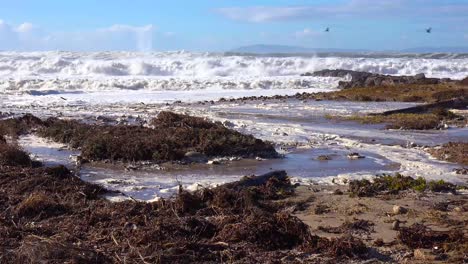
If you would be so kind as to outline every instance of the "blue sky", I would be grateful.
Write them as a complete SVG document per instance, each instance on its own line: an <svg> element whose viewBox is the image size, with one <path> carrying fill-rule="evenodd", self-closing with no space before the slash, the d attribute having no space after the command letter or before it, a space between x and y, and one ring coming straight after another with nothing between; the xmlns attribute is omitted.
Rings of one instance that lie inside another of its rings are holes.
<svg viewBox="0 0 468 264"><path fill-rule="evenodd" d="M7 50L170 50L223 51L245 45L266 44L294 45L307 47L385 50L394 50L424 46L468 46L468 0L331 0L327 1L283 0L185 0L160 1L156 0L79 0L0 0L0 49ZM432 35L424 32L427 27L433 27ZM326 27L330 27L330 33L323 32Z"/></svg>

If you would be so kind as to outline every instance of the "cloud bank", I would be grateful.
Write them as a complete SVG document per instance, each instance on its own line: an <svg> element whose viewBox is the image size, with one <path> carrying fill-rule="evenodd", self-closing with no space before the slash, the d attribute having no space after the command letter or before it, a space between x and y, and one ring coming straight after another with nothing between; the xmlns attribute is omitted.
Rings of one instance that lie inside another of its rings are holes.
<svg viewBox="0 0 468 264"><path fill-rule="evenodd" d="M102 50L125 50L148 51L152 50L155 27L151 25L138 26L122 25L117 24L106 28L99 28L94 30L69 32L50 32L31 23L25 23L18 25L12 25L4 21L0 20L0 50L26 51L49 50L97 51Z"/></svg>

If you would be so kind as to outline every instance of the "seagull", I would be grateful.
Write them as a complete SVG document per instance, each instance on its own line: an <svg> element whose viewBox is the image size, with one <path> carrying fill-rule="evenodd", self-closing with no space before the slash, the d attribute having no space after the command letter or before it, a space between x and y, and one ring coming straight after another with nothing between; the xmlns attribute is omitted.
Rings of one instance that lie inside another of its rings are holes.
<svg viewBox="0 0 468 264"><path fill-rule="evenodd" d="M325 30L325 32L329 32L330 30L330 28L328 26Z"/></svg>
<svg viewBox="0 0 468 264"><path fill-rule="evenodd" d="M432 30L432 27L430 27L426 29L426 32L430 34Z"/></svg>

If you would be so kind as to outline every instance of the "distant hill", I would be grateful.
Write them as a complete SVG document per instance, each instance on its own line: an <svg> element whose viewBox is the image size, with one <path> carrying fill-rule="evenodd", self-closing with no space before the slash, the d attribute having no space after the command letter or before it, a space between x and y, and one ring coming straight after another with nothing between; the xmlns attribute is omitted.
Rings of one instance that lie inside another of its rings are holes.
<svg viewBox="0 0 468 264"><path fill-rule="evenodd" d="M273 45L259 44L255 45L244 46L228 51L228 53L240 53L263 54L271 54L294 53L300 54L315 53L363 53L368 52L377 53L381 52L416 53L468 53L468 47L419 47L400 50L373 51L360 49L339 49L317 48L310 48L297 46L277 45Z"/></svg>
<svg viewBox="0 0 468 264"><path fill-rule="evenodd" d="M269 45L259 44L257 45L252 45L240 47L229 51L229 52L234 53L251 53L258 54L291 53L309 53L342 52L366 52L366 50L342 49L315 48L309 48L297 46L275 45Z"/></svg>
<svg viewBox="0 0 468 264"><path fill-rule="evenodd" d="M406 49L405 49L400 52L413 53L468 53L468 46L466 47L421 47Z"/></svg>

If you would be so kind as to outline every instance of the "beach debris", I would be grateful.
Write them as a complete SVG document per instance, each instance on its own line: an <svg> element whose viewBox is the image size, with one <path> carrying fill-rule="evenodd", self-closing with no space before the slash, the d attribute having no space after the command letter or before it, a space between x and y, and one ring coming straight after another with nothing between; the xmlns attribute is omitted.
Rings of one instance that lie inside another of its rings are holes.
<svg viewBox="0 0 468 264"><path fill-rule="evenodd" d="M314 209L314 214L319 215L324 214L330 212L330 207L327 205L322 203L317 205L316 205Z"/></svg>
<svg viewBox="0 0 468 264"><path fill-rule="evenodd" d="M367 234L373 232L373 229L374 223L370 222L371 221L360 219L358 219L352 222L347 221L337 227L332 227L328 226L326 227L320 226L317 228L321 231L328 233L341 234L339 233L358 234L366 233Z"/></svg>
<svg viewBox="0 0 468 264"><path fill-rule="evenodd" d="M232 122L228 120L224 120L226 121L223 121L223 125L228 128L234 128L236 125Z"/></svg>
<svg viewBox="0 0 468 264"><path fill-rule="evenodd" d="M336 195L343 195L343 191L339 189L337 189L333 191L333 194Z"/></svg>
<svg viewBox="0 0 468 264"><path fill-rule="evenodd" d="M431 155L438 159L447 161L457 163L468 166L468 142L449 142L449 143L427 150ZM461 173L466 172L465 168L459 170Z"/></svg>
<svg viewBox="0 0 468 264"><path fill-rule="evenodd" d="M351 196L370 197L382 194L397 194L402 191L411 190L419 192L429 191L434 192L451 193L456 194L457 186L442 180L434 181L426 181L426 179L419 177L415 179L411 177L402 175L398 173L394 175L389 175L385 174L377 176L371 181L367 179L349 181L349 191Z"/></svg>
<svg viewBox="0 0 468 264"><path fill-rule="evenodd" d="M398 205L394 205L392 209L393 213L393 214L397 215L406 213L408 210L404 207Z"/></svg>
<svg viewBox="0 0 468 264"><path fill-rule="evenodd" d="M129 200L113 203L100 197L114 194L100 186L84 182L70 173L65 167L53 168L43 168L0 166L0 202L0 235L0 260L7 263L28 263L32 262L55 263L117 263L124 259L130 263L140 262L155 263L159 261L168 262L223 262L227 253L234 262L247 262L252 259L267 261L273 257L281 259L299 252L303 255L318 254L324 257L340 260L363 258L367 256L368 249L360 239L351 236L329 239L311 234L309 227L296 217L283 210L283 205L276 201L293 195L294 189L285 171L275 171L264 175L245 177L239 181L208 189L203 187L190 192L180 187L178 195L172 199L155 199L150 203Z"/></svg>
<svg viewBox="0 0 468 264"><path fill-rule="evenodd" d="M127 171L135 171L139 169L139 167L137 165L133 164L128 164L124 166L124 170Z"/></svg>
<svg viewBox="0 0 468 264"><path fill-rule="evenodd" d="M221 164L221 161L216 159L212 160L210 160L206 163L209 165L217 165Z"/></svg>
<svg viewBox="0 0 468 264"><path fill-rule="evenodd" d="M332 159L333 158L329 155L319 155L317 158L317 160L323 161L327 161Z"/></svg>
<svg viewBox="0 0 468 264"><path fill-rule="evenodd" d="M361 159L365 158L365 156L363 156L356 152L352 152L354 153L351 153L347 155L348 159L354 160Z"/></svg>
<svg viewBox="0 0 468 264"><path fill-rule="evenodd" d="M435 231L420 223L416 223L409 227L402 227L399 229L398 238L401 242L411 248L428 248L441 247L448 244L455 243L464 243L468 242L466 237L464 236L464 232L460 230L453 229L449 231Z"/></svg>
<svg viewBox="0 0 468 264"><path fill-rule="evenodd" d="M457 174L464 175L468 175L468 167L464 167L462 168L458 168L454 169L455 173Z"/></svg>
<svg viewBox="0 0 468 264"><path fill-rule="evenodd" d="M157 117L151 120L151 124L154 128L144 127L137 125L113 125L85 123L74 120L66 120L55 118L50 118L43 121L31 115L26 115L14 119L0 120L0 127L12 136L17 136L30 133L35 130L38 136L48 138L54 141L66 144L73 149L81 149L82 158L92 161L105 161L103 160L130 162L149 161L157 162L184 161L187 157L203 163L207 162L208 158L189 154L197 152L210 157L227 157L232 156L248 158L258 157L263 158L278 158L279 156L272 143L263 141L252 136L243 134L225 127L219 122L212 122L203 118L167 112L160 112Z"/></svg>
<svg viewBox="0 0 468 264"><path fill-rule="evenodd" d="M415 260L429 261L433 261L437 260L437 255L434 254L431 249L426 249L418 248L413 251L413 255Z"/></svg>
<svg viewBox="0 0 468 264"><path fill-rule="evenodd" d="M39 217L39 218L43 217L47 218L55 215L59 215L67 209L64 206L58 203L51 197L43 193L38 192L34 192L27 198L20 203L16 208L16 212L19 217L34 218Z"/></svg>
<svg viewBox="0 0 468 264"><path fill-rule="evenodd" d="M194 151L189 151L184 154L184 158L185 157L187 161L197 163L203 163L208 161L208 159L206 155L202 153Z"/></svg>

